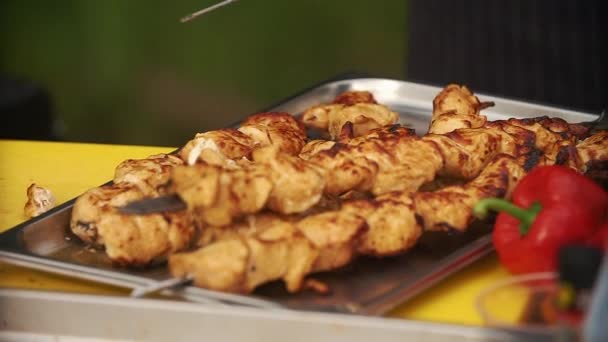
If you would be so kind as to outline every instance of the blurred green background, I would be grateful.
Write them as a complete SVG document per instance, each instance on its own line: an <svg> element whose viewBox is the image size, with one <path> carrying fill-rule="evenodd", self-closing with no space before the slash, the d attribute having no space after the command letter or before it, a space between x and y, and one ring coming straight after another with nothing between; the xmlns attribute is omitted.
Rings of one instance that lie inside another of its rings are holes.
<svg viewBox="0 0 608 342"><path fill-rule="evenodd" d="M63 140L109 143L179 146L197 132L224 126L315 83L344 72L362 72L384 77L405 78L407 34L407 4L404 0L362 1L282 0L243 0L186 24L180 24L178 18L218 1L214 0L163 1L159 0L58 0L54 1L2 0L0 4L0 72L39 83L49 91L52 97L54 114L61 124L60 134Z"/></svg>

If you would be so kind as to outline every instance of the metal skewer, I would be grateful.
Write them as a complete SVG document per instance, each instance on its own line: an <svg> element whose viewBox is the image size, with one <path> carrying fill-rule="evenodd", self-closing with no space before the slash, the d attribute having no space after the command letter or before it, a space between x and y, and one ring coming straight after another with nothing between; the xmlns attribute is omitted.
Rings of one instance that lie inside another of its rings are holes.
<svg viewBox="0 0 608 342"><path fill-rule="evenodd" d="M183 23L187 22L200 16L207 13L219 8L235 2L239 0L225 0L221 2L211 6L205 8L181 18L180 21Z"/></svg>
<svg viewBox="0 0 608 342"><path fill-rule="evenodd" d="M154 284L149 286L143 286L134 288L130 294L130 297L135 298L140 298L157 292L162 290L189 285L193 281L193 277L187 277L185 278L171 278Z"/></svg>
<svg viewBox="0 0 608 342"><path fill-rule="evenodd" d="M169 211L179 211L187 209L187 205L177 194L172 194L159 197L132 201L124 206L117 208L121 213L129 215L144 215Z"/></svg>
<svg viewBox="0 0 608 342"><path fill-rule="evenodd" d="M285 310L286 308L279 304L267 300L228 293L217 292L200 288L196 289L200 295L185 292L187 286L191 286L194 280L193 274L182 278L172 278L157 282L150 285L139 286L133 289L130 294L130 298L141 298L156 293L167 295L176 295L190 301L200 303L223 306L228 305L239 305L269 309L274 310Z"/></svg>

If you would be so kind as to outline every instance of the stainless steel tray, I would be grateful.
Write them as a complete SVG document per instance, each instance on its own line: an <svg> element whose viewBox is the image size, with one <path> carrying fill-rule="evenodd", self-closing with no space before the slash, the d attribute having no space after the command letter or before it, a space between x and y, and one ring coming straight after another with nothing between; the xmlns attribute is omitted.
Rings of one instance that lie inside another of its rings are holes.
<svg viewBox="0 0 608 342"><path fill-rule="evenodd" d="M388 341L423 341L427 342L454 341L482 342L499 341L553 341L559 338L564 342L564 332L557 330L503 330L372 317L361 317L349 315L288 311L280 312L234 306L222 308L163 300L138 300L113 297L30 291L0 290L0 341L46 341L61 342L88 341L92 342L162 341L316 341L346 341L350 342L365 341L383 342Z"/></svg>
<svg viewBox="0 0 608 342"><path fill-rule="evenodd" d="M315 276L330 285L331 293L323 296L310 292L287 294L279 283L272 283L262 287L252 295L246 296L222 293L191 287L173 291L165 289L164 293L199 302L227 303L278 309L287 308L292 309L377 315L382 314L492 251L488 226L477 225L462 235L433 234L427 233L416 247L404 255L384 259L362 258L349 267L339 271ZM78 240L69 234L68 229L72 200L39 217L19 225L0 235L0 259L10 263L131 288L151 286L170 277L168 271L162 266L149 269L130 269L113 267L103 253L86 250ZM408 124L420 134L426 133L431 114L433 97L442 89L436 87L394 80L366 78L342 80L316 86L280 103L269 110L276 111L286 111L296 115L312 105L330 101L339 93L349 90L368 90L373 92L378 101L400 113L402 123ZM479 94L482 100L495 102L496 106L483 111L491 120L502 119L510 117L533 117L545 115L560 117L571 122L593 121L594 115L493 97Z"/></svg>

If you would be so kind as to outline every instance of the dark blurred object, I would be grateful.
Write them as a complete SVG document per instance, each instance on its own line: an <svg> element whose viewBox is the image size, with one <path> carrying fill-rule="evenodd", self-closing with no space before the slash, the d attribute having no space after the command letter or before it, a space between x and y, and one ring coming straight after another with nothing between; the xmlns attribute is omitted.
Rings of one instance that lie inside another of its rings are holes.
<svg viewBox="0 0 608 342"><path fill-rule="evenodd" d="M589 304L590 296L602 262L603 253L601 249L593 247L580 245L568 245L560 249L558 257L558 268L560 288L560 293L557 304L560 308L568 310L578 310L585 311Z"/></svg>
<svg viewBox="0 0 608 342"><path fill-rule="evenodd" d="M599 112L605 105L605 98L608 93L606 68L608 33L605 15L606 2L599 0L580 1L570 0L545 0L539 1L517 0L479 0L457 1L411 0L409 11L409 51L407 65L408 79L441 85L451 82L464 83L477 92L481 92L594 112Z"/></svg>
<svg viewBox="0 0 608 342"><path fill-rule="evenodd" d="M49 94L43 88L24 81L20 81L4 76L0 76L0 117L2 117L3 123L0 127L0 139L56 140L58 137L56 133Z"/></svg>

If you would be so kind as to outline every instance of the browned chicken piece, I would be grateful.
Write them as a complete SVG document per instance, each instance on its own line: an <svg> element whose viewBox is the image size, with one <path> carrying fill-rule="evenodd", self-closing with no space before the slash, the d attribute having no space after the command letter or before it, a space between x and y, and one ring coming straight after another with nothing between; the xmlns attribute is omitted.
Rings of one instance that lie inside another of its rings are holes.
<svg viewBox="0 0 608 342"><path fill-rule="evenodd" d="M518 155L517 150L517 137L509 134L499 129L478 129L459 129L443 135L428 134L421 139L425 142L432 143L438 148L443 159L442 169L440 174L447 176L456 178L469 179L475 178L493 157L500 153L505 153L514 156Z"/></svg>
<svg viewBox="0 0 608 342"><path fill-rule="evenodd" d="M270 146L274 146L281 152L293 155L298 155L306 142L306 129L302 123L291 115L287 113L261 113L250 116L243 122L238 130L251 138L261 147Z"/></svg>
<svg viewBox="0 0 608 342"><path fill-rule="evenodd" d="M28 199L24 207L24 212L25 216L29 218L38 216L48 211L53 208L56 204L55 197L49 189L42 187L34 183L32 183L27 189L27 197Z"/></svg>
<svg viewBox="0 0 608 342"><path fill-rule="evenodd" d="M566 153L569 155L567 165L580 171L603 186L606 189L608 189L608 129L597 133L581 142L575 150L568 148Z"/></svg>
<svg viewBox="0 0 608 342"><path fill-rule="evenodd" d="M306 133L304 125L288 113L270 112L268 113L261 113L250 116L242 123L238 129L221 129L198 134L178 151L180 156L188 165L193 165L197 162L233 168L238 167L240 160L250 158L251 153L254 149L271 145L288 154L297 155L306 142Z"/></svg>
<svg viewBox="0 0 608 342"><path fill-rule="evenodd" d="M153 196L157 194L162 187L169 179L172 169L176 166L184 164L183 160L176 156L171 154L157 154L144 159L132 159L126 160L119 164L115 170L113 181L115 183L126 183L133 184L139 188L142 192L149 196Z"/></svg>
<svg viewBox="0 0 608 342"><path fill-rule="evenodd" d="M596 133L575 145L565 146L560 150L556 159L558 164L564 164L583 173L593 171L592 169L600 167L606 168L608 165L608 130L604 130Z"/></svg>
<svg viewBox="0 0 608 342"><path fill-rule="evenodd" d="M297 157L283 154L272 147L268 147L257 150L253 152L253 161L258 164L267 165L271 171L270 177L272 181L273 187L268 200L267 206L274 211L283 214L301 213L307 210L319 202L324 192L325 186L325 170L317 165L307 162Z"/></svg>
<svg viewBox="0 0 608 342"><path fill-rule="evenodd" d="M301 289L305 277L310 273L334 269L349 263L354 258L357 239L365 228L365 222L361 217L337 213L315 215L298 221L273 215L263 214L256 215L254 219L221 230L208 245L193 252L174 254L169 258L170 273L175 277L193 276L195 286L224 291L246 293L252 292L258 286L273 280L283 280L289 292L295 292Z"/></svg>
<svg viewBox="0 0 608 342"><path fill-rule="evenodd" d="M388 139L400 138L413 137L417 137L416 133L414 129L408 128L398 124L394 124L392 125L388 125L377 128L371 130L365 135L351 139L347 143L348 145L353 146L357 146L367 142L371 140L378 140L382 141Z"/></svg>
<svg viewBox="0 0 608 342"><path fill-rule="evenodd" d="M410 192L394 192L369 200L358 200L347 203L340 209L310 216L301 219L265 214L252 215L249 219L227 228L210 228L198 251L171 255L169 264L172 275L176 277L193 276L195 285L215 290L248 293L264 283L280 279L285 282L288 291L293 292L300 290L307 275L316 272L333 270L352 262L360 254L383 256L401 253L414 246L424 229L448 226L452 229L464 230L472 218L470 213L474 203L481 198L492 196L507 196L523 172L511 156L498 156L477 179L465 185L448 189L435 195L419 196ZM438 200L447 194L460 194L451 198L455 201L443 201L441 211L450 213L448 221L442 221L438 213L430 214L427 208L436 205Z"/></svg>
<svg viewBox="0 0 608 342"><path fill-rule="evenodd" d="M319 152L331 149L336 143L335 141L327 140L311 140L305 144L300 153L299 157L306 160L310 159L314 155L319 153Z"/></svg>
<svg viewBox="0 0 608 342"><path fill-rule="evenodd" d="M413 195L417 218L423 224L426 231L463 231L467 229L474 219L472 208L479 200L490 197L509 198L515 186L525 174L524 169L519 164L515 158L505 155L498 155L477 177L463 186L449 186L434 192L420 192Z"/></svg>
<svg viewBox="0 0 608 342"><path fill-rule="evenodd" d="M396 124L394 125L389 125L373 129L366 134L349 140L343 144L350 146L355 146L363 144L372 140L378 140L382 141L387 139L391 139L409 137L415 137L416 135L414 130ZM337 141L327 140L310 140L303 148L299 155L302 158L308 160L314 155L320 153L318 152L329 150L337 144Z"/></svg>
<svg viewBox="0 0 608 342"><path fill-rule="evenodd" d="M204 223L215 226L228 225L236 218L257 212L266 207L283 214L299 213L307 210L318 202L323 194L325 185L323 169L294 156L279 152L272 146L254 150L253 155L254 162L237 169L228 169L211 165L184 166L176 168L171 178L171 191L178 194L188 205L189 209L194 211L196 218L200 217Z"/></svg>
<svg viewBox="0 0 608 342"><path fill-rule="evenodd" d="M530 159L525 161L527 170L536 165L543 165L564 164L559 159L563 158L563 150L574 147L579 141L586 138L589 134L590 130L582 125L574 124L570 124L559 118L540 117L538 118L501 120L487 123L486 128L501 130L515 138L514 143L519 155L529 154Z"/></svg>
<svg viewBox="0 0 608 342"><path fill-rule="evenodd" d="M138 216L120 214L116 208L134 200L144 198L145 194L137 186L126 183L121 183L91 189L77 199L74 205L70 225L71 231L83 241L97 248L104 248L106 253L111 260L119 264L134 266L141 266L166 260L168 255L188 247L194 236L196 231L191 215L186 211L170 213L145 215Z"/></svg>
<svg viewBox="0 0 608 342"><path fill-rule="evenodd" d="M372 93L367 91L349 91L343 93L336 96L332 102L332 104L340 104L346 106L350 106L361 103L374 104L378 104L374 97Z"/></svg>
<svg viewBox="0 0 608 342"><path fill-rule="evenodd" d="M347 144L337 143L329 149L321 151L309 157L308 161L326 169L326 193L338 195L351 190L362 191L370 191L375 194L404 189L415 190L424 183L433 179L436 171L442 167L441 157L434 145L425 143L415 136L410 129L398 126L392 126L378 130L373 130L368 136L354 139Z"/></svg>
<svg viewBox="0 0 608 342"><path fill-rule="evenodd" d="M355 200L344 204L340 211L365 218L368 228L364 233L357 248L357 252L361 254L380 256L394 255L409 249L417 242L423 231L423 227L417 221L412 193L407 191L396 191L368 200Z"/></svg>
<svg viewBox="0 0 608 342"><path fill-rule="evenodd" d="M585 172L589 166L589 164L595 161L608 161L608 130L603 130L591 136L576 145L577 158L576 163L576 168Z"/></svg>
<svg viewBox="0 0 608 342"><path fill-rule="evenodd" d="M249 157L253 148L258 144L251 137L235 129L220 129L203 133L199 133L182 147L179 152L179 156L189 165L193 165L197 163L203 163L213 165L235 167L235 160Z"/></svg>
<svg viewBox="0 0 608 342"><path fill-rule="evenodd" d="M388 107L377 103L372 94L367 92L350 91L352 92L346 92L336 97L333 103L315 106L307 110L303 113L302 120L306 126L318 129L329 134L330 138L334 140L344 134L343 130L348 129L348 135L355 137L365 135L372 129L397 123L399 116L396 112L391 111Z"/></svg>
<svg viewBox="0 0 608 342"><path fill-rule="evenodd" d="M543 129L556 134L563 139L569 139L574 138L578 140L581 140L589 136L591 129L592 128L582 124L572 124L560 118L541 116L542 117L526 118L520 119L516 118L512 118L502 121L495 121L498 122L506 122L512 125L525 128L536 133Z"/></svg>
<svg viewBox="0 0 608 342"><path fill-rule="evenodd" d="M481 110L494 105L490 102L481 102L467 87L454 84L449 84L433 99L433 111L432 118L428 133L437 134L443 134L448 133L460 128L478 128L483 126L486 122L487 118L479 113Z"/></svg>
<svg viewBox="0 0 608 342"><path fill-rule="evenodd" d="M270 177L270 168L266 165L252 163L244 167L235 169L228 169L218 166L206 164L198 164L191 166L182 166L175 168L171 178L169 191L178 194L186 204L195 217L204 223L219 226L227 225L236 217L260 211L266 204L273 187Z"/></svg>

